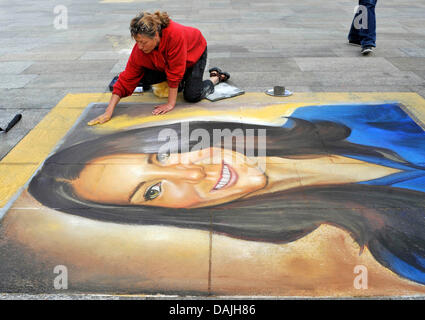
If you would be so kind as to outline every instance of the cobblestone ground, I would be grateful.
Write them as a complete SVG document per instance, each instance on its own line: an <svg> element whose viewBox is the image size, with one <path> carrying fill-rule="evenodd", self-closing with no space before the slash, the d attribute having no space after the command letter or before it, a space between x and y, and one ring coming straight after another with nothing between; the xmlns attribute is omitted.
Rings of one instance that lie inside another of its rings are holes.
<svg viewBox="0 0 425 320"><path fill-rule="evenodd" d="M0 0L0 69L2 73L0 80L0 121L2 128L18 112L23 114L23 120L5 137L0 139L0 158L4 157L67 93L86 92L105 92L112 77L124 68L132 43L128 29L130 19L139 11L165 10L178 22L199 28L208 40L209 56L208 65L219 65L231 73L233 83L247 91L262 91L276 84L284 85L296 92L375 91L416 92L425 97L425 3L420 0L399 1L391 0L377 2L377 48L372 57L361 57L358 48L347 45L346 37L352 19L356 1L351 0L321 1L319 6L316 0L302 0L295 2L287 0L256 1L252 0L218 0L212 1L190 0L185 1L107 0L20 1ZM67 29L55 28L54 21L63 22L59 17L65 10L67 14Z"/></svg>

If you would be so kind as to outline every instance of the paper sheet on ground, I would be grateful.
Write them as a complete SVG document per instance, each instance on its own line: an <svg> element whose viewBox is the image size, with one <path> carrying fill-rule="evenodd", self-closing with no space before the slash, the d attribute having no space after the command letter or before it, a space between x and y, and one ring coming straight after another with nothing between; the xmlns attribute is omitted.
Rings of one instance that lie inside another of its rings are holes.
<svg viewBox="0 0 425 320"><path fill-rule="evenodd" d="M214 87L214 91L213 93L206 96L206 100L207 99L211 101L215 101L223 99L229 98L240 95L246 93L241 89L223 82L218 84Z"/></svg>

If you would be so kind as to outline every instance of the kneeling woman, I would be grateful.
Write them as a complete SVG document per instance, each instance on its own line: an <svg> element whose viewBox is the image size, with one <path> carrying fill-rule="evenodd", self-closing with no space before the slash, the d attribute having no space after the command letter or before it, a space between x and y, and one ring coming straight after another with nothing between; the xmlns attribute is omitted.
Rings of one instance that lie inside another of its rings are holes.
<svg viewBox="0 0 425 320"><path fill-rule="evenodd" d="M166 12L157 11L153 14L143 11L130 22L130 32L136 42L125 69L120 75L114 86L113 92L108 106L103 114L89 122L90 125L104 123L110 119L116 106L121 98L130 96L141 80L144 86L167 81L169 86L168 103L156 106L152 113L156 115L168 112L175 107L178 90L183 90L184 99L189 102L198 102L208 94L214 92L214 85L227 79L231 76L217 68L210 69L210 80L202 80L207 58L207 42L199 30L195 28L181 25L171 20Z"/></svg>

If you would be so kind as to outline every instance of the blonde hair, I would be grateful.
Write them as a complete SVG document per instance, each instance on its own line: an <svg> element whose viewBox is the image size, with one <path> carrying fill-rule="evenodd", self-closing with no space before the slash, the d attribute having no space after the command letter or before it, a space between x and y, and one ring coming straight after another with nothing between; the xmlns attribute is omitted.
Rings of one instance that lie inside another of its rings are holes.
<svg viewBox="0 0 425 320"><path fill-rule="evenodd" d="M168 14L165 12L156 11L155 13L143 12L139 13L136 17L131 20L130 27L131 36L134 38L139 34L142 35L146 35L151 38L153 38L157 32L161 33L161 30L165 28L169 25L170 21Z"/></svg>

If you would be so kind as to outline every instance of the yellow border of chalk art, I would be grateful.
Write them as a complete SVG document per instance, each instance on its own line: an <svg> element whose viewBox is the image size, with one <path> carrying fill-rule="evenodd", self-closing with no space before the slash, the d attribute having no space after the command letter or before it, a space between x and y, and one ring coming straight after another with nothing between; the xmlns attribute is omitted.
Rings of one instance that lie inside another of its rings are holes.
<svg viewBox="0 0 425 320"><path fill-rule="evenodd" d="M263 93L249 93L227 100L226 105L233 104L237 106L234 111L228 109L224 111L220 106L220 102L203 102L199 104L193 104L188 108L177 109L173 112L160 116L149 116L133 119L124 115L115 117L109 122L96 128L99 132L126 128L147 123L178 120L188 118L221 118L226 117L252 119L252 121L269 122L286 114L290 114L296 108L309 105L318 105L344 103L363 103L398 102L403 104L414 120L419 120L422 127L425 122L425 99L415 93L396 92L386 93L297 93L292 96L284 98L279 98L268 96ZM51 152L71 128L89 104L94 103L107 103L110 98L110 93L84 93L80 94L68 94L47 114L43 120L20 141L0 162L0 208L4 208L28 181ZM160 99L150 93L124 98L122 102L161 104L165 99ZM180 96L178 101L182 102ZM259 106L263 106L260 111Z"/></svg>

